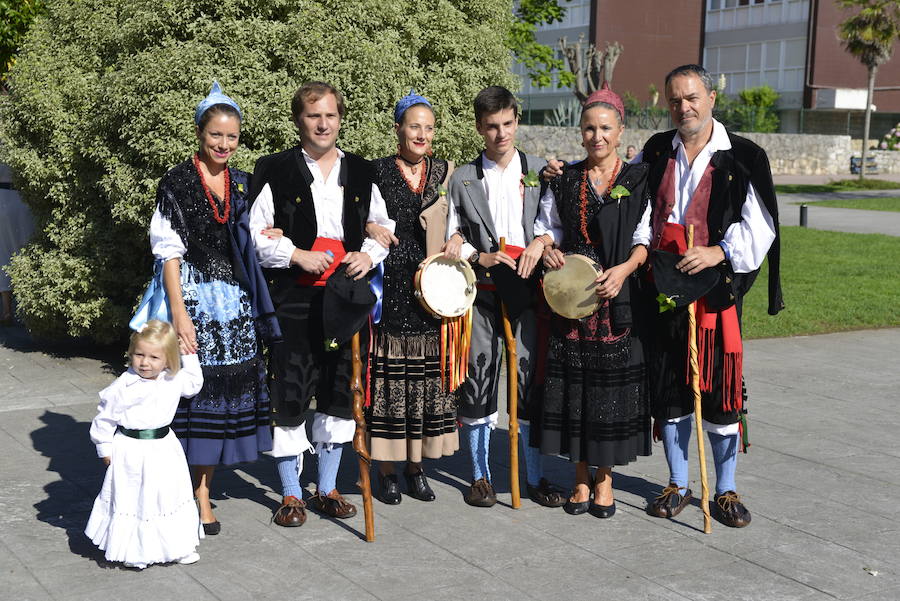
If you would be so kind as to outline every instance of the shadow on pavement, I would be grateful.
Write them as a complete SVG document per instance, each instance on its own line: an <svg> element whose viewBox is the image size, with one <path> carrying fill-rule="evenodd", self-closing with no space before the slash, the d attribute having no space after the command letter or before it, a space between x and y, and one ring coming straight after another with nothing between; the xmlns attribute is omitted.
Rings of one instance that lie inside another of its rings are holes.
<svg viewBox="0 0 900 601"><path fill-rule="evenodd" d="M33 337L23 325L0 326L0 346L23 353L42 353L52 357L65 359L74 358L84 358L97 360L103 363L102 368L105 373L117 375L122 372L125 361L123 349L127 348L127 341L106 346L99 345L95 342L84 339L67 339L63 341L50 341Z"/></svg>
<svg viewBox="0 0 900 601"><path fill-rule="evenodd" d="M84 530L94 499L99 491L105 474L105 468L97 457L95 448L89 437L90 422L78 422L71 416L46 410L39 418L44 425L30 433L34 449L49 459L47 471L58 473L59 479L44 486L46 498L34 504L38 520L65 530L71 552L104 565L103 553L85 536Z"/></svg>

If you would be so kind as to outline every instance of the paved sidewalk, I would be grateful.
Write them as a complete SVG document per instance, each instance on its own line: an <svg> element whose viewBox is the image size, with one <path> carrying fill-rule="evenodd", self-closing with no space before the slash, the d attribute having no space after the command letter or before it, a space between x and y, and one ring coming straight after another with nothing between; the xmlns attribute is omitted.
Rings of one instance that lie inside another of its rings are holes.
<svg viewBox="0 0 900 601"><path fill-rule="evenodd" d="M493 472L502 503L490 509L470 508L461 499L469 479L465 454L426 465L438 498L433 504L407 498L397 507L375 502L377 541L368 545L359 538L364 518L336 522L313 515L302 529L283 529L269 522L277 500L277 479L270 459L218 473L214 485L222 534L202 541L200 562L191 566L153 566L142 573L107 564L81 533L103 473L87 434L99 389L113 379L121 359L59 350L51 354L33 345L20 329L5 328L0 333L0 600L213 600L384 599L393 601L454 599L753 600L900 599L900 528L894 514L900 494L900 450L895 442L900 411L900 328L748 342L745 362L750 394L752 451L739 459L738 484L754 517L748 529L732 530L713 522L713 534L703 535L700 508L695 505L671 522L645 515L646 500L659 492L667 477L660 445L653 456L614 471L618 514L608 521L541 508L526 499L518 512L509 507L505 430L493 437ZM356 503L355 458L347 452L339 485ZM568 485L573 472L565 460L545 458L547 471L556 482Z"/></svg>

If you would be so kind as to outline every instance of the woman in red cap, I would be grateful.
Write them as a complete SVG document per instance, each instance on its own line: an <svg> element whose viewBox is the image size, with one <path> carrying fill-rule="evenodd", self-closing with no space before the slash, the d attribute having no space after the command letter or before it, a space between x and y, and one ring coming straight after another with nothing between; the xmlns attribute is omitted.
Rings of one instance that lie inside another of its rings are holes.
<svg viewBox="0 0 900 601"><path fill-rule="evenodd" d="M538 216L534 234L548 233L556 244L545 251L543 259L546 269L558 269L565 263L567 254L577 253L588 257L603 268L596 282L596 293L603 301L598 311L579 321L553 315L542 393L538 406L540 447L543 454L564 455L577 464L575 488L563 509L574 515L589 512L599 518L609 518L616 512L612 486L612 465L625 465L640 455L650 455L650 424L643 351L641 342L636 270L647 260L647 248L633 236L649 199L646 164L626 164L617 156L623 128L624 107L620 97L605 86L588 97L581 110L580 129L587 158L567 166L550 184L547 194L554 196L553 211ZM598 468L592 480L589 467Z"/></svg>

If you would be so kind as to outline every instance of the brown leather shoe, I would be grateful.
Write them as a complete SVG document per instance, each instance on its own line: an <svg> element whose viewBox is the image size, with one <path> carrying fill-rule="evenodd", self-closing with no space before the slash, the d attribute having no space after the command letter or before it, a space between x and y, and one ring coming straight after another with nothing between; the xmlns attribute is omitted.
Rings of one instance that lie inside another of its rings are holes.
<svg viewBox="0 0 900 601"><path fill-rule="evenodd" d="M286 527L297 527L301 526L306 522L307 516L305 510L305 503L296 497L292 496L283 497L282 504L276 511L273 516L272 521L281 526Z"/></svg>
<svg viewBox="0 0 900 601"><path fill-rule="evenodd" d="M651 516L663 518L671 518L677 516L688 504L692 497L691 489L686 489L685 494L681 495L679 491L679 487L674 483L669 483L669 485L663 489L662 493L653 500L648 506L646 511Z"/></svg>
<svg viewBox="0 0 900 601"><path fill-rule="evenodd" d="M567 501L567 496L564 492L548 482L545 478L541 478L537 487L533 487L529 484L526 485L529 498L534 502L545 507L557 508L565 505Z"/></svg>
<svg viewBox="0 0 900 601"><path fill-rule="evenodd" d="M490 507L497 503L496 494L491 484L484 477L472 483L469 493L465 497L465 502L470 505L478 507Z"/></svg>
<svg viewBox="0 0 900 601"><path fill-rule="evenodd" d="M319 490L310 500L310 503L314 509L330 517L343 519L350 518L356 515L357 511L356 507L352 504L346 501L336 489L323 496Z"/></svg>
<svg viewBox="0 0 900 601"><path fill-rule="evenodd" d="M740 528L747 526L751 521L751 515L749 511L742 503L739 495L733 491L728 491L723 494L715 497L715 515L718 521L729 527Z"/></svg>

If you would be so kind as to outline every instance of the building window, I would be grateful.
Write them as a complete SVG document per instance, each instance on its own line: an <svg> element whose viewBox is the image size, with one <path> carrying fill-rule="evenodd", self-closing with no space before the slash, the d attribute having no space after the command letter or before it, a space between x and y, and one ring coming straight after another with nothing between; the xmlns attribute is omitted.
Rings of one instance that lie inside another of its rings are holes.
<svg viewBox="0 0 900 601"><path fill-rule="evenodd" d="M726 78L726 94L736 94L748 87L768 85L779 92L797 92L803 90L803 75L805 66L806 38L775 40L714 47L706 47L705 52L705 67L713 74L724 74Z"/></svg>
<svg viewBox="0 0 900 601"><path fill-rule="evenodd" d="M710 32L764 26L784 23L803 22L807 20L809 9L809 0L708 0L706 14L706 30Z"/></svg>

